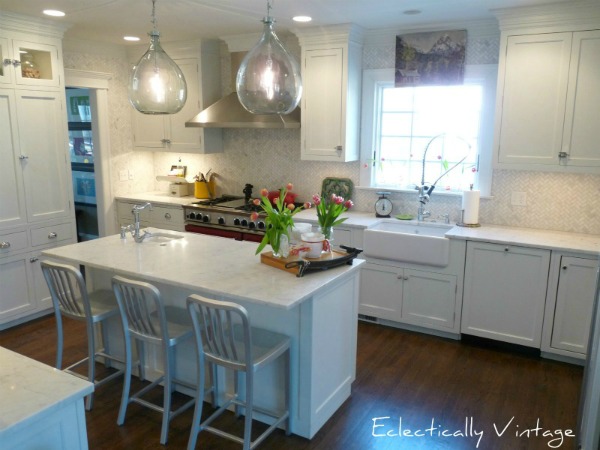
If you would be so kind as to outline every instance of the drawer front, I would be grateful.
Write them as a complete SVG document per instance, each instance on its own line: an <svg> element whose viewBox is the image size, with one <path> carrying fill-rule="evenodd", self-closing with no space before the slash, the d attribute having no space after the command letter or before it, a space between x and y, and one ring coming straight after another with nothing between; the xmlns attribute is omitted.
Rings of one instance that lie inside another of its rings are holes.
<svg viewBox="0 0 600 450"><path fill-rule="evenodd" d="M31 231L32 246L36 246L49 244L60 241L68 240L73 237L71 222L61 224L33 229Z"/></svg>
<svg viewBox="0 0 600 450"><path fill-rule="evenodd" d="M8 255L27 248L28 244L26 231L21 231L19 232L10 233L4 234L0 234L0 257Z"/></svg>
<svg viewBox="0 0 600 450"><path fill-rule="evenodd" d="M170 208L166 207L154 206L150 212L150 220L151 224L162 224L174 226L179 227L183 227L184 223L184 219L183 208Z"/></svg>

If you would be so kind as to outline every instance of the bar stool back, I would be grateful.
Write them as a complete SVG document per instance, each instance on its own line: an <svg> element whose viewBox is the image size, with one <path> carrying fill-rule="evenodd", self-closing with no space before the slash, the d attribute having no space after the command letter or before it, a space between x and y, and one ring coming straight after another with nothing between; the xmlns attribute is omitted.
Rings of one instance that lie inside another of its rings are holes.
<svg viewBox="0 0 600 450"><path fill-rule="evenodd" d="M191 317L194 329L198 354L198 386L204 386L204 362L212 363L234 371L235 392L233 396L203 422L201 420L203 397L203 389L198 389L192 427L188 444L188 450L194 449L199 432L204 430L242 444L244 450L254 449L278 426L285 421L286 433L289 433L289 358L290 338L281 334L250 326L247 310L242 306L231 302L212 300L195 294L187 297L187 307ZM279 413L254 406L253 393L254 373L283 355L285 356L285 409ZM209 425L233 403L237 416L240 412L240 407L245 407L244 439ZM252 417L254 412L259 412L274 418L273 423L255 441L251 441ZM245 399L239 397L239 372L245 372ZM213 392L218 390L213 380Z"/></svg>
<svg viewBox="0 0 600 450"><path fill-rule="evenodd" d="M169 422L175 417L193 405L195 400L191 399L173 412L171 408L172 392L176 384L195 390L196 386L175 378L175 361L174 346L192 336L191 323L185 309L164 306L159 290L151 284L115 276L112 283L119 307L125 336L126 369L122 396L117 425L123 425L128 405L133 402L162 413L162 421L160 443L164 445L167 441ZM143 355L145 342L160 346L164 362L163 375L134 394L130 395L131 374L133 366L131 344L132 339L141 344L138 348L139 360L134 364L140 367L140 378L144 378L144 364ZM163 382L163 403L161 407L140 397Z"/></svg>
<svg viewBox="0 0 600 450"><path fill-rule="evenodd" d="M96 380L96 372L95 363L98 356L105 358L106 365L110 367L111 361L125 362L123 360L112 356L108 354L108 343L103 325L104 321L119 314L118 306L112 290L97 290L89 293L81 272L72 266L49 261L42 261L41 267L51 294L57 325L57 347L56 368L61 370L63 355L63 335L62 316L85 322L88 342L88 356L64 369L64 371L94 383L95 387L99 386L123 374L124 370L118 370L103 378ZM99 323L102 328L101 331L103 344L103 348L96 350L95 324ZM87 362L88 368L88 373L87 377L75 372L74 368ZM86 397L86 410L91 410L93 406L93 393Z"/></svg>

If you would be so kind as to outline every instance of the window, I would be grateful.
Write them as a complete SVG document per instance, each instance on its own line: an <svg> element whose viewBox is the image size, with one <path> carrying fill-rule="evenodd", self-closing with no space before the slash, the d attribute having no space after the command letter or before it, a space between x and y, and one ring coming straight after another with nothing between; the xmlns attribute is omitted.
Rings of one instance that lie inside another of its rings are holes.
<svg viewBox="0 0 600 450"><path fill-rule="evenodd" d="M469 188L471 184L485 195L489 195L491 186L491 157L493 141L493 120L497 65L466 66L464 84L457 86L431 86L395 88L393 81L393 69L364 71L363 80L363 117L361 186L398 190L411 189L421 184L424 169L426 186L436 182L436 194L441 191L458 192Z"/></svg>

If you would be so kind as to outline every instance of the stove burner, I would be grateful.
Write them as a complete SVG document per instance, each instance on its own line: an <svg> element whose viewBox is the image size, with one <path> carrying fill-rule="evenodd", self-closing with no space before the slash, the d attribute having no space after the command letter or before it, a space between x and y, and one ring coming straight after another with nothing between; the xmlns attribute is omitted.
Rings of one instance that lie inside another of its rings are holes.
<svg viewBox="0 0 600 450"><path fill-rule="evenodd" d="M218 205L218 204L234 200L238 200L243 198L244 197L229 195L221 195L223 196L213 199L201 200L196 202L192 202L193 205L210 206Z"/></svg>

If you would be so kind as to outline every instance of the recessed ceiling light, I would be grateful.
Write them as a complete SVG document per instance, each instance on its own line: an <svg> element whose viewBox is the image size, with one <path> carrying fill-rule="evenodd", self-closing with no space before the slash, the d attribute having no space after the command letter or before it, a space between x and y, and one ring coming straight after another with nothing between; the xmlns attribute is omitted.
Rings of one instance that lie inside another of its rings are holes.
<svg viewBox="0 0 600 450"><path fill-rule="evenodd" d="M127 41L130 41L135 42L140 40L140 38L135 36L124 36L123 39Z"/></svg>
<svg viewBox="0 0 600 450"><path fill-rule="evenodd" d="M312 21L312 18L309 16L305 16L299 15L301 16L297 16L293 17L293 21L298 22L308 22Z"/></svg>
<svg viewBox="0 0 600 450"><path fill-rule="evenodd" d="M416 9L410 9L403 11L404 16L405 15L417 15L421 13L423 11Z"/></svg>
<svg viewBox="0 0 600 450"><path fill-rule="evenodd" d="M43 14L54 17L64 17L65 15L66 14L62 11L48 9L43 11Z"/></svg>

